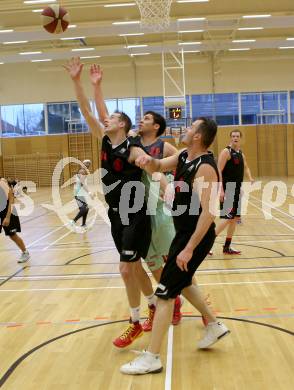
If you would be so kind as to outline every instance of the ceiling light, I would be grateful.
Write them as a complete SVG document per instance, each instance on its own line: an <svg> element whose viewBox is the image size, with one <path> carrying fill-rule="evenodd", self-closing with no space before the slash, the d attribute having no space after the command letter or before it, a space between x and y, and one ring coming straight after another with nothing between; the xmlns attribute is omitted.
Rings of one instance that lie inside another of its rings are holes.
<svg viewBox="0 0 294 390"><path fill-rule="evenodd" d="M22 3L27 4L35 4L46 3L44 4L56 2L56 0L27 0Z"/></svg>
<svg viewBox="0 0 294 390"><path fill-rule="evenodd" d="M123 21L121 22L114 22L111 24L116 25L126 25L135 24L139 24L142 22L138 21Z"/></svg>
<svg viewBox="0 0 294 390"><path fill-rule="evenodd" d="M182 31L178 31L178 33L197 33L195 32L199 33L205 31L203 30L180 30Z"/></svg>
<svg viewBox="0 0 294 390"><path fill-rule="evenodd" d="M0 62L0 65L3 65L4 63L5 62Z"/></svg>
<svg viewBox="0 0 294 390"><path fill-rule="evenodd" d="M63 38L59 38L62 40L76 40L85 39L85 37L67 37Z"/></svg>
<svg viewBox="0 0 294 390"><path fill-rule="evenodd" d="M0 33L9 33L15 31L12 29L8 29L4 30L0 30Z"/></svg>
<svg viewBox="0 0 294 390"><path fill-rule="evenodd" d="M70 28L68 29L75 28L78 26L76 24L71 24L67 27Z"/></svg>
<svg viewBox="0 0 294 390"><path fill-rule="evenodd" d="M231 42L236 43L243 43L256 42L256 39L241 39L239 40L234 40Z"/></svg>
<svg viewBox="0 0 294 390"><path fill-rule="evenodd" d="M51 59L39 59L37 60L31 60L31 62L34 62L32 63L37 62L49 62L53 60Z"/></svg>
<svg viewBox="0 0 294 390"><path fill-rule="evenodd" d="M249 48L231 48L233 49L229 49L229 51L247 51L251 49Z"/></svg>
<svg viewBox="0 0 294 390"><path fill-rule="evenodd" d="M200 51L198 50L186 50L188 51L183 51L183 53L200 53Z"/></svg>
<svg viewBox="0 0 294 390"><path fill-rule="evenodd" d="M199 17L197 18L182 18L176 19L180 22L191 21L202 21L207 19L204 17Z"/></svg>
<svg viewBox="0 0 294 390"><path fill-rule="evenodd" d="M43 12L43 9L35 9L31 11L35 13L39 13Z"/></svg>
<svg viewBox="0 0 294 390"><path fill-rule="evenodd" d="M293 41L294 40L293 36L292 38L287 38L287 41Z"/></svg>
<svg viewBox="0 0 294 390"><path fill-rule="evenodd" d="M80 51L93 51L96 49L94 48L75 48L77 49L72 49L73 52Z"/></svg>
<svg viewBox="0 0 294 390"><path fill-rule="evenodd" d="M124 48L130 49L131 48L137 48L146 47L149 45L145 44L141 44L143 45L137 44L139 45L129 45Z"/></svg>
<svg viewBox="0 0 294 390"><path fill-rule="evenodd" d="M19 55L33 55L42 54L42 52L40 51L36 51L34 52L20 52Z"/></svg>
<svg viewBox="0 0 294 390"><path fill-rule="evenodd" d="M258 18L267 18L273 16L270 14L264 14L262 15L245 15L241 17L245 19Z"/></svg>
<svg viewBox="0 0 294 390"><path fill-rule="evenodd" d="M177 44L179 45L199 45L202 43L198 41L199 42L181 42Z"/></svg>
<svg viewBox="0 0 294 390"><path fill-rule="evenodd" d="M6 42L3 42L4 45L17 44L26 43L29 41L10 41Z"/></svg>
<svg viewBox="0 0 294 390"><path fill-rule="evenodd" d="M82 59L90 59L99 58L102 56L97 55L95 56L85 56L79 57Z"/></svg>
<svg viewBox="0 0 294 390"><path fill-rule="evenodd" d="M294 46L281 46L283 47L279 47L279 49L294 49Z"/></svg>
<svg viewBox="0 0 294 390"><path fill-rule="evenodd" d="M122 37L127 36L140 36L145 34L143 33L128 33L124 34L120 34L118 35Z"/></svg>
<svg viewBox="0 0 294 390"><path fill-rule="evenodd" d="M241 27L243 28L238 28L239 31L244 31L249 30L247 31L252 30L262 30L265 28L263 27Z"/></svg>
<svg viewBox="0 0 294 390"><path fill-rule="evenodd" d="M150 55L150 53L134 53L130 54L130 56L139 56Z"/></svg>
<svg viewBox="0 0 294 390"><path fill-rule="evenodd" d="M132 6L136 5L136 3L115 3L117 4L112 4L104 5L105 8L119 7L123 7Z"/></svg>

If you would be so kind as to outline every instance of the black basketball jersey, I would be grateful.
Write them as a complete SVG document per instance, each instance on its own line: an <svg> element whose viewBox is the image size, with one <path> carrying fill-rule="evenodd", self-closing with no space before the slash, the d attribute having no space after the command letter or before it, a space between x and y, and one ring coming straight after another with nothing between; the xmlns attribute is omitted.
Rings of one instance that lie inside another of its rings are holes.
<svg viewBox="0 0 294 390"><path fill-rule="evenodd" d="M242 151L240 150L237 151L232 148L228 146L227 145L226 150L227 148L230 154L230 159L227 161L225 166L222 172L222 177L223 183L234 182L238 183L242 183L243 182L244 174L244 161Z"/></svg>
<svg viewBox="0 0 294 390"><path fill-rule="evenodd" d="M210 152L207 154L202 155L192 161L187 162L188 151L184 150L179 156L178 163L175 175L175 196L173 206L174 213L179 208L184 206L186 210L180 214L182 215L174 215L173 218L176 231L187 231L191 232L195 230L198 222L199 217L202 211L198 194L193 189L194 178L199 168L202 164L208 164L213 167L217 175L218 181L219 181L218 169L213 154Z"/></svg>
<svg viewBox="0 0 294 390"><path fill-rule="evenodd" d="M164 148L164 143L162 139L158 138L155 142L150 145L146 146L144 146L144 150L151 156L156 159L161 159L163 158Z"/></svg>
<svg viewBox="0 0 294 390"><path fill-rule="evenodd" d="M102 180L105 198L106 201L110 207L115 208L119 206L122 187L128 182L135 181L141 181L142 169L133 164L129 163L128 159L130 154L130 146L137 146L142 148L139 137L129 137L119 145L113 148L112 144L108 136L106 135L102 138L101 161L101 167L107 172L102 172ZM134 198L134 194L132 194L132 198ZM115 182L118 185L114 186Z"/></svg>

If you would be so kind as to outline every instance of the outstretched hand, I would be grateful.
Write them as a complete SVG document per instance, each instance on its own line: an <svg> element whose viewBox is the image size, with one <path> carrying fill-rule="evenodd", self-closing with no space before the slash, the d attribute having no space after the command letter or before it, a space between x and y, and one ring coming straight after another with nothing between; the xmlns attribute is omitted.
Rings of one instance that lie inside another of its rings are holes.
<svg viewBox="0 0 294 390"><path fill-rule="evenodd" d="M68 61L66 65L63 65L63 66L68 72L70 76L73 81L76 81L80 79L84 64L82 64L79 57L73 57Z"/></svg>
<svg viewBox="0 0 294 390"><path fill-rule="evenodd" d="M102 81L103 77L103 71L100 65L92 64L90 68L90 79L92 84L95 85L100 85Z"/></svg>

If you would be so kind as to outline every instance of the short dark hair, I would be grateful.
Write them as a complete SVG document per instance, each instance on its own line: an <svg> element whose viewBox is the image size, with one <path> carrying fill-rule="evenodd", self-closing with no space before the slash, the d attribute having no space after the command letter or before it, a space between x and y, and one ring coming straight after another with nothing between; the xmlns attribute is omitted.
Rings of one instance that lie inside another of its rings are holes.
<svg viewBox="0 0 294 390"><path fill-rule="evenodd" d="M205 117L200 117L196 119L202 121L202 122L199 126L198 131L201 133L202 137L202 143L204 147L208 148L213 142L217 133L217 126L216 122L212 119Z"/></svg>
<svg viewBox="0 0 294 390"><path fill-rule="evenodd" d="M129 116L123 112L121 111L115 111L116 114L117 112L120 116L120 120L125 123L125 130L126 134L129 132L132 127L132 122Z"/></svg>
<svg viewBox="0 0 294 390"><path fill-rule="evenodd" d="M233 133L238 132L240 134L240 138L242 138L243 134L242 134L241 130L237 129L233 130L230 132L230 137L231 137Z"/></svg>
<svg viewBox="0 0 294 390"><path fill-rule="evenodd" d="M159 137L160 136L165 132L166 128L166 122L165 118L161 115L153 111L148 111L143 115L152 115L154 123L160 126L159 127L159 128L156 135Z"/></svg>

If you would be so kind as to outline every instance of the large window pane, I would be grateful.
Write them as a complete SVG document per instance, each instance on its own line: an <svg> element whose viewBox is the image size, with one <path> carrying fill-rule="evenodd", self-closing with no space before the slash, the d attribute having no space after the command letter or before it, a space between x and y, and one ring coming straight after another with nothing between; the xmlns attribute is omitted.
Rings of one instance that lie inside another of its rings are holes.
<svg viewBox="0 0 294 390"><path fill-rule="evenodd" d="M145 113L147 111L154 111L164 116L165 116L164 103L164 101L163 96L155 96L153 97L143 97L142 101L143 105L143 113Z"/></svg>
<svg viewBox="0 0 294 390"><path fill-rule="evenodd" d="M212 118L215 118L215 113L214 98L212 94L203 94L199 95L192 95L192 118L194 119L201 116Z"/></svg>
<svg viewBox="0 0 294 390"><path fill-rule="evenodd" d="M262 94L262 101L261 124L270 124L287 123L288 118L287 117L288 110L287 99L287 92L267 92Z"/></svg>
<svg viewBox="0 0 294 390"><path fill-rule="evenodd" d="M68 103L50 103L47 105L48 115L48 130L49 134L66 133L69 131L70 123L69 125L70 119L70 104Z"/></svg>
<svg viewBox="0 0 294 390"><path fill-rule="evenodd" d="M7 106L1 106L1 118L2 136L7 137L22 136L24 133L25 124L24 123L24 114L23 105L9 105Z"/></svg>
<svg viewBox="0 0 294 390"><path fill-rule="evenodd" d="M133 128L137 127L138 121L138 114L140 111L140 100L137 98L127 98L125 99L118 99L118 110L123 112L127 114L130 118L132 122L133 126Z"/></svg>
<svg viewBox="0 0 294 390"><path fill-rule="evenodd" d="M241 103L242 123L243 125L250 124L257 124L261 123L261 97L259 93L242 93L241 96Z"/></svg>
<svg viewBox="0 0 294 390"><path fill-rule="evenodd" d="M194 119L198 117L202 116L214 119L220 125L239 125L238 95L239 94L229 93L225 93L223 94L214 94L192 95L192 116Z"/></svg>
<svg viewBox="0 0 294 390"><path fill-rule="evenodd" d="M70 105L70 118L68 121L68 132L87 132L88 130L88 126L82 114L78 103L76 102L71 102Z"/></svg>
<svg viewBox="0 0 294 390"><path fill-rule="evenodd" d="M23 106L24 110L24 114L25 132L24 130L25 135L44 135L45 133L45 126L44 109L44 105L42 104L26 104Z"/></svg>
<svg viewBox="0 0 294 390"><path fill-rule="evenodd" d="M117 110L118 108L117 99L109 99L105 100L105 101L107 108L109 114L111 114Z"/></svg>
<svg viewBox="0 0 294 390"><path fill-rule="evenodd" d="M238 98L238 93L225 93L223 94L214 94L215 115L215 119L218 125L239 125L239 121Z"/></svg>

